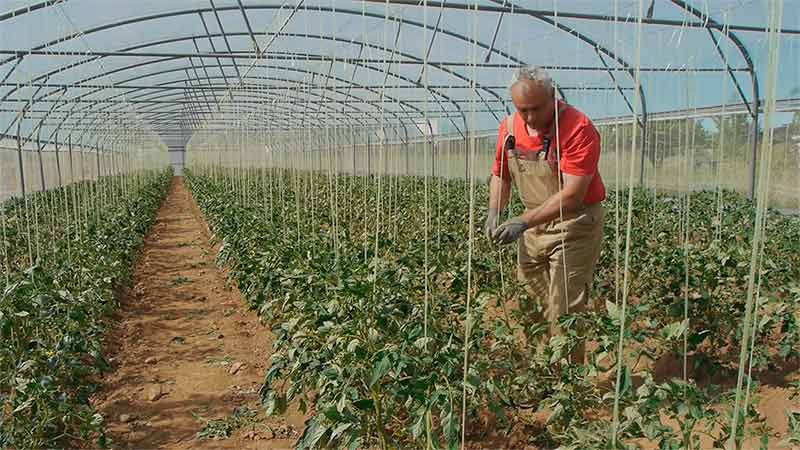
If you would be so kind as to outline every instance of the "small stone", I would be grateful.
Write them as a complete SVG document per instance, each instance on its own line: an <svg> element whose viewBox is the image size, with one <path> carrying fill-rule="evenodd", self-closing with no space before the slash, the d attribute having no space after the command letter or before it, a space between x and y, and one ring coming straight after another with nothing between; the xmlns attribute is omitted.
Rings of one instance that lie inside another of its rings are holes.
<svg viewBox="0 0 800 450"><path fill-rule="evenodd" d="M147 436L147 433L143 431L132 431L132 432L128 434L128 440L132 442L136 442L144 440Z"/></svg>
<svg viewBox="0 0 800 450"><path fill-rule="evenodd" d="M159 400L164 394L161 384L151 386L145 390L145 400L153 402Z"/></svg>
<svg viewBox="0 0 800 450"><path fill-rule="evenodd" d="M236 362L230 367L229 372L232 376L233 375L237 374L244 365L242 362Z"/></svg>
<svg viewBox="0 0 800 450"><path fill-rule="evenodd" d="M131 415L127 414L123 414L119 416L119 421L122 423L129 423L132 419L133 418Z"/></svg>
<svg viewBox="0 0 800 450"><path fill-rule="evenodd" d="M222 339L224 338L224 334L221 333L217 335L217 339Z"/></svg>
<svg viewBox="0 0 800 450"><path fill-rule="evenodd" d="M268 440L274 439L275 438L275 434L272 429L268 429L263 433L263 437Z"/></svg>
<svg viewBox="0 0 800 450"><path fill-rule="evenodd" d="M154 364L158 361L156 357L147 357L144 362L147 364Z"/></svg>
<svg viewBox="0 0 800 450"><path fill-rule="evenodd" d="M281 425L277 430L275 434L282 437L288 437L290 432L289 428L285 425Z"/></svg>

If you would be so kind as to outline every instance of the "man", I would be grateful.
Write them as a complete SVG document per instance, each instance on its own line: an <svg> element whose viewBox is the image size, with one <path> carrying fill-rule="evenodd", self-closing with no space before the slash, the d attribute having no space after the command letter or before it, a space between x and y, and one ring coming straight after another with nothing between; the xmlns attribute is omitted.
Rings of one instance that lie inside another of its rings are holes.
<svg viewBox="0 0 800 450"><path fill-rule="evenodd" d="M585 310L602 241L604 212L601 203L605 196L605 188L598 170L600 151L600 136L589 118L575 108L557 100L552 80L544 70L536 67L524 67L518 71L511 89L512 100L517 112L500 123L496 159L490 186L489 211L485 226L486 237L498 244L518 243L518 277L525 287L530 299L539 303L541 310L533 319L549 321L549 335L559 334L558 320L561 315ZM498 226L499 214L507 204L512 180L516 186L525 209L524 213ZM582 346L572 353L573 362L583 363L584 352Z"/></svg>

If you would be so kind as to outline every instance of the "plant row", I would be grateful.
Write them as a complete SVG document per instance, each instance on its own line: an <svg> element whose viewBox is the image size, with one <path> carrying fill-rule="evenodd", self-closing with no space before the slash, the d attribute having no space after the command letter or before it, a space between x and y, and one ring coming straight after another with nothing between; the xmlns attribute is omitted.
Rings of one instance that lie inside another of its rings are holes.
<svg viewBox="0 0 800 450"><path fill-rule="evenodd" d="M599 307L560 319L566 334L550 339L541 349L533 344L547 327L530 319L538 306L515 281L515 251L493 247L480 233L483 206L469 210L471 191L476 205L486 205L486 186L435 178L405 177L363 177L281 170L213 170L188 172L189 185L222 246L219 257L249 301L271 327L276 339L261 395L267 412L278 414L294 402L313 412L297 448L388 448L458 448L462 437L462 412L466 417L466 439L478 444L492 428L509 431L523 427L536 445L577 449L612 448L612 407L618 386L620 415L614 446L634 449L647 440L665 448L698 448L701 434L721 445L731 434L732 391L703 378L695 366L728 375L739 367L730 355L738 352L749 269L754 207L732 192L700 192L672 198L634 190L629 276L630 298L619 384L614 383L618 350L627 192L611 193L607 201L606 236L596 279L595 302ZM800 221L770 211L762 264L754 373L798 357ZM755 434L768 441L770 436L753 397L735 434L741 438ZM688 377L658 375L652 367L655 360L685 357L689 360ZM590 350L587 364L573 364L566 359L574 347L586 342ZM530 411L546 412L546 422L534 424Z"/></svg>
<svg viewBox="0 0 800 450"><path fill-rule="evenodd" d="M101 346L108 315L116 305L115 290L128 282L135 256L167 191L172 173L166 170L89 181L9 200L2 205L2 261L0 277L0 426L0 448L40 448L63 447L79 440L98 439L101 445L105 442L102 418L91 406L89 401L97 375L107 368Z"/></svg>

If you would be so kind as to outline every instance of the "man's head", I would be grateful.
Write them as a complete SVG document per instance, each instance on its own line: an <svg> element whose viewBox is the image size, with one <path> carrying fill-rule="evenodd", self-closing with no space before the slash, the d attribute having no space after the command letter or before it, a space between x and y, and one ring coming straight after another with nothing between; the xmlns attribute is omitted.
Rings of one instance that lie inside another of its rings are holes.
<svg viewBox="0 0 800 450"><path fill-rule="evenodd" d="M515 76L511 89L512 100L519 114L530 128L542 133L548 132L554 119L555 109L555 92L552 80L545 70L534 66L526 66L519 69Z"/></svg>

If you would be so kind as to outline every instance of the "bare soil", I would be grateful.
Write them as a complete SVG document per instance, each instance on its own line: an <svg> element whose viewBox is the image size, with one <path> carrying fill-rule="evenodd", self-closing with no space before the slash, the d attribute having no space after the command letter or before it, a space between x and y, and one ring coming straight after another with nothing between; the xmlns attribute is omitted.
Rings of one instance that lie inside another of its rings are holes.
<svg viewBox="0 0 800 450"><path fill-rule="evenodd" d="M272 336L253 311L248 310L245 300L237 288L227 285L225 272L215 266L216 251L201 213L180 177L176 178L147 238L133 274L133 288L121 293L119 315L114 318L106 349L112 368L101 382L102 387L93 400L106 421L112 448L168 449L273 449L292 448L303 429L305 416L292 407L284 417L265 417L259 402L259 392L271 350ZM237 421L234 412L238 408L247 418Z"/></svg>

